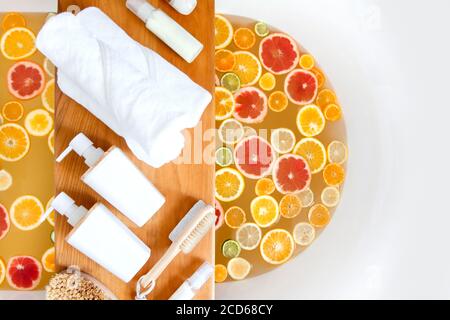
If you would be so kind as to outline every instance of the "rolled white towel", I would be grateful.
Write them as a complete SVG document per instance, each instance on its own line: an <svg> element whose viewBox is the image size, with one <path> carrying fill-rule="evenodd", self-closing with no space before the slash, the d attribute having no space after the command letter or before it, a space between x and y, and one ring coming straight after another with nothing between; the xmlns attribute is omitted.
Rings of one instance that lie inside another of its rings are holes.
<svg viewBox="0 0 450 320"><path fill-rule="evenodd" d="M182 72L151 50L142 46L133 40L100 10L95 8L89 8L82 11L76 16L69 13L62 13L50 19L44 26L38 36L36 42L38 49L50 59L58 68L58 84L62 91L86 108L118 134L124 137L130 148L137 157L156 168L176 158L180 153L184 145L183 129L195 127L211 99L210 93L196 84Z"/></svg>

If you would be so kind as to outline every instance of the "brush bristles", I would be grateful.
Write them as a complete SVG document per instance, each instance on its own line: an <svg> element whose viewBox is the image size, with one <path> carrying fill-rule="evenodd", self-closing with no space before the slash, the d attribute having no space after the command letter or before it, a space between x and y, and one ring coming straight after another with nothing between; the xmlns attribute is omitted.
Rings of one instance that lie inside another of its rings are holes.
<svg viewBox="0 0 450 320"><path fill-rule="evenodd" d="M203 238L212 228L215 222L215 212L209 209L207 213L192 231L186 239L182 242L181 247L182 253L186 254L190 253Z"/></svg>

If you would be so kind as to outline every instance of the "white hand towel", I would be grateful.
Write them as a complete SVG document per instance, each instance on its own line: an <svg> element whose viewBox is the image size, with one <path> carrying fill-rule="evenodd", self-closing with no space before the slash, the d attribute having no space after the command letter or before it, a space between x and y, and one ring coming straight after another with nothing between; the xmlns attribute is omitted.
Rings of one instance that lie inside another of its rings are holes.
<svg viewBox="0 0 450 320"><path fill-rule="evenodd" d="M138 158L157 168L177 157L184 145L182 130L196 126L204 110L211 100L211 94L193 82L183 73L154 52L142 46L133 40L121 29L98 9L90 8L84 10L75 16L69 13L64 13L51 18L42 29L37 38L37 46L58 68L58 84L62 91L82 105L125 139L130 148Z"/></svg>

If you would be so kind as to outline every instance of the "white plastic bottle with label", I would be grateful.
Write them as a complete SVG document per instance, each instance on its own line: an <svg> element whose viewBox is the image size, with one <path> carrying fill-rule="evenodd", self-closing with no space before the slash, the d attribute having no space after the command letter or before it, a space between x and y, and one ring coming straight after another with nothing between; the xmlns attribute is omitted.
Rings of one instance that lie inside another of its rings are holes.
<svg viewBox="0 0 450 320"><path fill-rule="evenodd" d="M102 204L97 203L89 210L82 206L77 206L74 200L64 193L61 193L52 201L51 206L41 220L43 221L50 214L53 209L68 218L68 223L74 227L65 239L69 244L94 261L112 273L123 281L127 283L135 276L148 260L151 254L151 250L115 216Z"/></svg>
<svg viewBox="0 0 450 320"><path fill-rule="evenodd" d="M65 151L55 160L60 163L72 150L80 156L84 158L86 163L90 168L80 179L89 186L112 205L132 221L139 227L143 226L161 207L165 203L165 199L157 189L153 185L125 154L118 148L113 146L106 153L100 148L96 148L91 141L82 132L74 137Z"/></svg>
<svg viewBox="0 0 450 320"><path fill-rule="evenodd" d="M207 262L204 262L195 272L191 277L184 282L170 298L169 300L189 300L193 299L198 292L208 280L214 272L214 268Z"/></svg>

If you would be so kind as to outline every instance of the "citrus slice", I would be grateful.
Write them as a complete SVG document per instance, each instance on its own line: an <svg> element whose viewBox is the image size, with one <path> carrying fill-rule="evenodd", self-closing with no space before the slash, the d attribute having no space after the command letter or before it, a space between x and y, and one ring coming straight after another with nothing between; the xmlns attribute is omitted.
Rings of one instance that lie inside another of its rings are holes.
<svg viewBox="0 0 450 320"><path fill-rule="evenodd" d="M6 268L4 263L2 259L0 257L0 285L2 284L5 278L6 274Z"/></svg>
<svg viewBox="0 0 450 320"><path fill-rule="evenodd" d="M218 133L219 135L220 140L226 144L234 144L241 140L242 139L244 134L244 130L242 124L238 121L234 119L228 119L224 121L223 121L219 127Z"/></svg>
<svg viewBox="0 0 450 320"><path fill-rule="evenodd" d="M306 188L306 189L298 193L297 194L297 195L301 201L302 205L303 208L310 207L314 202L314 194L310 188Z"/></svg>
<svg viewBox="0 0 450 320"><path fill-rule="evenodd" d="M4 33L0 41L0 49L5 58L12 60L19 60L24 59L32 55L36 52L35 39L36 39L34 33L28 29L23 27L16 27L10 29Z"/></svg>
<svg viewBox="0 0 450 320"><path fill-rule="evenodd" d="M54 78L55 74L55 67L51 61L47 58L44 59L44 65L43 63L44 69L45 71L48 76Z"/></svg>
<svg viewBox="0 0 450 320"><path fill-rule="evenodd" d="M231 117L235 109L235 104L233 95L230 91L225 88L221 87L215 87L214 97L215 101L215 120L223 120Z"/></svg>
<svg viewBox="0 0 450 320"><path fill-rule="evenodd" d="M216 150L215 155L216 162L219 166L224 167L226 167L232 164L233 162L233 154L230 148L225 147L221 147Z"/></svg>
<svg viewBox="0 0 450 320"><path fill-rule="evenodd" d="M343 183L345 178L345 172L342 166L338 164L335 163L331 163L326 166L323 172L323 175L325 183L330 186L337 186Z"/></svg>
<svg viewBox="0 0 450 320"><path fill-rule="evenodd" d="M29 256L15 256L10 258L8 262L6 276L8 283L13 289L18 290L33 290L39 283L41 279L42 269L40 262L33 257Z"/></svg>
<svg viewBox="0 0 450 320"><path fill-rule="evenodd" d="M268 175L271 173L272 167L275 160L275 154L270 144L263 138L256 136L252 136L241 140L236 146L234 152L234 162L238 170L246 177L250 179L258 179Z"/></svg>
<svg viewBox="0 0 450 320"><path fill-rule="evenodd" d="M270 33L269 28L267 24L263 22L257 22L255 25L254 29L256 34L260 37L264 37L268 35Z"/></svg>
<svg viewBox="0 0 450 320"><path fill-rule="evenodd" d="M234 258L239 256L241 250L240 246L238 242L234 240L226 240L222 245L222 253L224 257L229 258Z"/></svg>
<svg viewBox="0 0 450 320"><path fill-rule="evenodd" d="M52 129L53 125L53 119L49 112L43 109L37 109L32 111L26 116L25 121L25 128L31 135L36 136L44 136L50 133Z"/></svg>
<svg viewBox="0 0 450 320"><path fill-rule="evenodd" d="M55 243L55 233L53 230L52 233L50 235L50 240L53 242L51 243Z"/></svg>
<svg viewBox="0 0 450 320"><path fill-rule="evenodd" d="M315 67L310 70L316 77L318 81L318 87L319 89L323 87L326 81L326 78L324 74L321 70L316 67Z"/></svg>
<svg viewBox="0 0 450 320"><path fill-rule="evenodd" d="M45 84L45 76L44 72L40 66L33 62L27 61L20 61L11 66L7 74L7 79L8 89L11 94L15 97L22 100L26 100L31 99L39 95L43 91Z"/></svg>
<svg viewBox="0 0 450 320"><path fill-rule="evenodd" d="M321 196L321 200L324 205L328 207L336 207L339 202L340 198L340 194L339 190L335 187L327 187L322 190Z"/></svg>
<svg viewBox="0 0 450 320"><path fill-rule="evenodd" d="M287 75L285 80L284 89L290 101L295 104L300 105L305 105L313 103L317 95L318 87L318 81L315 75L311 72L306 70L300 69L295 69Z"/></svg>
<svg viewBox="0 0 450 320"><path fill-rule="evenodd" d="M287 35L279 33L275 33L266 37L261 41L259 51L259 56L262 63L265 68L275 74L285 74L292 70L297 66L299 59L299 53L297 45L295 41Z"/></svg>
<svg viewBox="0 0 450 320"><path fill-rule="evenodd" d="M311 180L311 173L307 161L300 156L291 154L286 154L277 159L274 166L272 175L277 190L283 194L295 193L300 192L309 187Z"/></svg>
<svg viewBox="0 0 450 320"><path fill-rule="evenodd" d="M229 50L224 49L220 49L215 52L215 69L220 72L224 72L231 71L233 68L235 64L236 60L234 54Z"/></svg>
<svg viewBox="0 0 450 320"><path fill-rule="evenodd" d="M45 108L49 111L53 113L55 109L55 81L56 80L52 79L47 82L47 83L41 96L42 103Z"/></svg>
<svg viewBox="0 0 450 320"><path fill-rule="evenodd" d="M238 28L234 33L234 42L236 46L240 49L245 50L251 49L254 45L256 41L256 37L254 33L251 29L247 28Z"/></svg>
<svg viewBox="0 0 450 320"><path fill-rule="evenodd" d="M2 28L5 32L13 28L22 27L22 28L26 26L26 22L24 17L21 14L17 13L7 13L2 20Z"/></svg>
<svg viewBox="0 0 450 320"><path fill-rule="evenodd" d="M7 161L17 161L21 159L28 153L30 145L29 137L27 133L24 128L16 124L9 123L4 125L0 126L0 159Z"/></svg>
<svg viewBox="0 0 450 320"><path fill-rule="evenodd" d="M2 113L5 119L9 121L14 121L12 122L19 121L22 117L24 112L24 108L22 104L16 101L10 101L5 104L2 109Z"/></svg>
<svg viewBox="0 0 450 320"><path fill-rule="evenodd" d="M220 81L216 73L215 75L215 86L220 86Z"/></svg>
<svg viewBox="0 0 450 320"><path fill-rule="evenodd" d="M246 217L245 213L243 209L237 206L233 206L228 209L225 213L224 219L226 224L231 228L235 229L240 227L240 226L246 222Z"/></svg>
<svg viewBox="0 0 450 320"><path fill-rule="evenodd" d="M301 222L294 226L293 234L294 240L298 245L303 246L307 246L311 244L315 238L315 228L310 224L306 222Z"/></svg>
<svg viewBox="0 0 450 320"><path fill-rule="evenodd" d="M234 65L233 71L239 78L241 82L241 86L246 86L253 85L257 83L260 77L262 72L262 68L260 62L257 57L253 54L249 52L245 51L238 51L234 53L236 60L235 67Z"/></svg>
<svg viewBox="0 0 450 320"><path fill-rule="evenodd" d="M33 230L40 225L40 221L41 217L44 212L44 208L41 202L35 196L25 195L27 196L22 196L16 199L11 206L10 213L10 217L13 224L19 229L25 231Z"/></svg>
<svg viewBox="0 0 450 320"><path fill-rule="evenodd" d="M271 110L276 112L280 112L286 109L288 105L289 101L288 98L284 92L280 91L276 91L272 93L271 93L269 97L268 103Z"/></svg>
<svg viewBox="0 0 450 320"><path fill-rule="evenodd" d="M327 148L328 159L330 163L334 163L341 164L345 162L347 160L348 156L348 150L346 146L343 142L334 140L330 143Z"/></svg>
<svg viewBox="0 0 450 320"><path fill-rule="evenodd" d="M53 210L48 216L46 219L48 219L47 220L51 226L55 226L55 211ZM47 203L46 206L45 210L47 211L50 207L54 199L54 197L51 197Z"/></svg>
<svg viewBox="0 0 450 320"><path fill-rule="evenodd" d="M303 54L300 58L299 63L300 67L306 70L310 70L315 66L315 62L313 57L309 54Z"/></svg>
<svg viewBox="0 0 450 320"><path fill-rule="evenodd" d="M330 89L322 89L318 94L316 99L316 103L323 111L328 105L332 104L334 104L337 102L337 98L334 92Z"/></svg>
<svg viewBox="0 0 450 320"><path fill-rule="evenodd" d="M262 89L266 91L270 91L274 89L276 85L276 79L274 75L268 72L264 74L263 74L259 80L259 85L261 88Z"/></svg>
<svg viewBox="0 0 450 320"><path fill-rule="evenodd" d="M304 138L298 142L294 149L294 153L301 156L307 160L310 169L312 174L318 173L325 167L327 160L327 153L324 146L318 139L312 138Z"/></svg>
<svg viewBox="0 0 450 320"><path fill-rule="evenodd" d="M235 280L242 280L246 278L250 272L251 268L251 264L245 259L240 257L237 257L232 259L228 262L227 269L228 273L231 278Z"/></svg>
<svg viewBox="0 0 450 320"><path fill-rule="evenodd" d="M10 173L7 171L3 169L1 170L0 171L0 191L4 191L8 190L11 186L13 182L13 179Z"/></svg>
<svg viewBox="0 0 450 320"><path fill-rule="evenodd" d="M10 229L10 221L7 210L6 209L3 205L0 204L0 240L4 238L6 236Z"/></svg>
<svg viewBox="0 0 450 320"><path fill-rule="evenodd" d="M288 194L283 196L279 203L280 213L284 218L294 218L299 215L302 209L302 205L301 201L297 195L293 194Z"/></svg>
<svg viewBox="0 0 450 320"><path fill-rule="evenodd" d="M234 93L235 92L240 89L241 85L239 77L235 74L235 73L229 72L222 76L220 83L223 87Z"/></svg>
<svg viewBox="0 0 450 320"><path fill-rule="evenodd" d="M54 149L55 141L54 134L54 130L52 130L49 135L47 140L49 149L50 150L53 155L54 153Z"/></svg>
<svg viewBox="0 0 450 320"><path fill-rule="evenodd" d="M215 195L217 199L221 201L228 202L235 200L240 197L244 189L245 185L244 180L241 174L237 170L230 168L222 168L216 172L215 177Z"/></svg>
<svg viewBox="0 0 450 320"><path fill-rule="evenodd" d="M216 198L215 200L215 214L216 218L215 223L215 230L219 229L222 226L224 218L224 210L219 201L218 202Z"/></svg>
<svg viewBox="0 0 450 320"><path fill-rule="evenodd" d="M256 130L256 129L253 128L249 126L244 126L244 134L243 138L245 138L253 136L257 136L258 134Z"/></svg>
<svg viewBox="0 0 450 320"><path fill-rule="evenodd" d="M259 226L253 223L246 223L241 226L236 232L236 239L240 245L241 248L245 250L253 250L257 248L260 242L262 236L262 232Z"/></svg>
<svg viewBox="0 0 450 320"><path fill-rule="evenodd" d="M328 208L321 204L317 204L310 208L308 215L308 219L311 225L318 228L322 228L328 224L331 218Z"/></svg>
<svg viewBox="0 0 450 320"><path fill-rule="evenodd" d="M241 89L235 93L235 108L234 117L240 121L244 123L253 124L262 122L265 118L267 114L268 109L267 98L263 91L257 88L253 87L246 87Z"/></svg>
<svg viewBox="0 0 450 320"><path fill-rule="evenodd" d="M216 284L217 283L221 283L225 281L228 276L227 268L224 265L220 264L216 264L215 267L215 273L214 271L215 277L214 275Z"/></svg>
<svg viewBox="0 0 450 320"><path fill-rule="evenodd" d="M215 49L221 49L227 47L231 42L233 38L233 28L230 22L224 17L220 15L215 15L214 25L215 29Z"/></svg>
<svg viewBox="0 0 450 320"><path fill-rule="evenodd" d="M255 185L255 193L257 196L268 195L272 194L275 190L275 185L271 178L262 178L258 180Z"/></svg>
<svg viewBox="0 0 450 320"><path fill-rule="evenodd" d="M49 248L43 255L41 260L44 270L51 273L56 272L55 257L55 247L51 247L53 248Z"/></svg>
<svg viewBox="0 0 450 320"><path fill-rule="evenodd" d="M4 122L4 119L2 115L0 113L0 124L1 126Z"/></svg>
<svg viewBox="0 0 450 320"><path fill-rule="evenodd" d="M326 119L326 120L334 122L340 120L342 116L342 111L340 106L336 104L329 104L324 110L324 115Z"/></svg>
<svg viewBox="0 0 450 320"><path fill-rule="evenodd" d="M292 255L294 251L295 244L292 236L289 232L283 229L274 229L265 234L261 242L260 247L260 251L262 256L265 261L271 264L281 264L286 262Z"/></svg>
<svg viewBox="0 0 450 320"><path fill-rule="evenodd" d="M273 130L271 133L271 143L276 152L283 154L286 153L290 152L294 147L295 143L295 135L292 131L292 130L285 128L280 128Z"/></svg>
<svg viewBox="0 0 450 320"><path fill-rule="evenodd" d="M301 134L307 137L311 137L319 135L324 129L326 121L321 110L317 106L313 105L308 105L301 108L298 113L297 118L297 126Z"/></svg>
<svg viewBox="0 0 450 320"><path fill-rule="evenodd" d="M263 195L264 196L259 196L253 199L250 205L251 211L252 216L257 225L263 228L268 227L277 222L279 218L279 209L277 201L271 196Z"/></svg>

